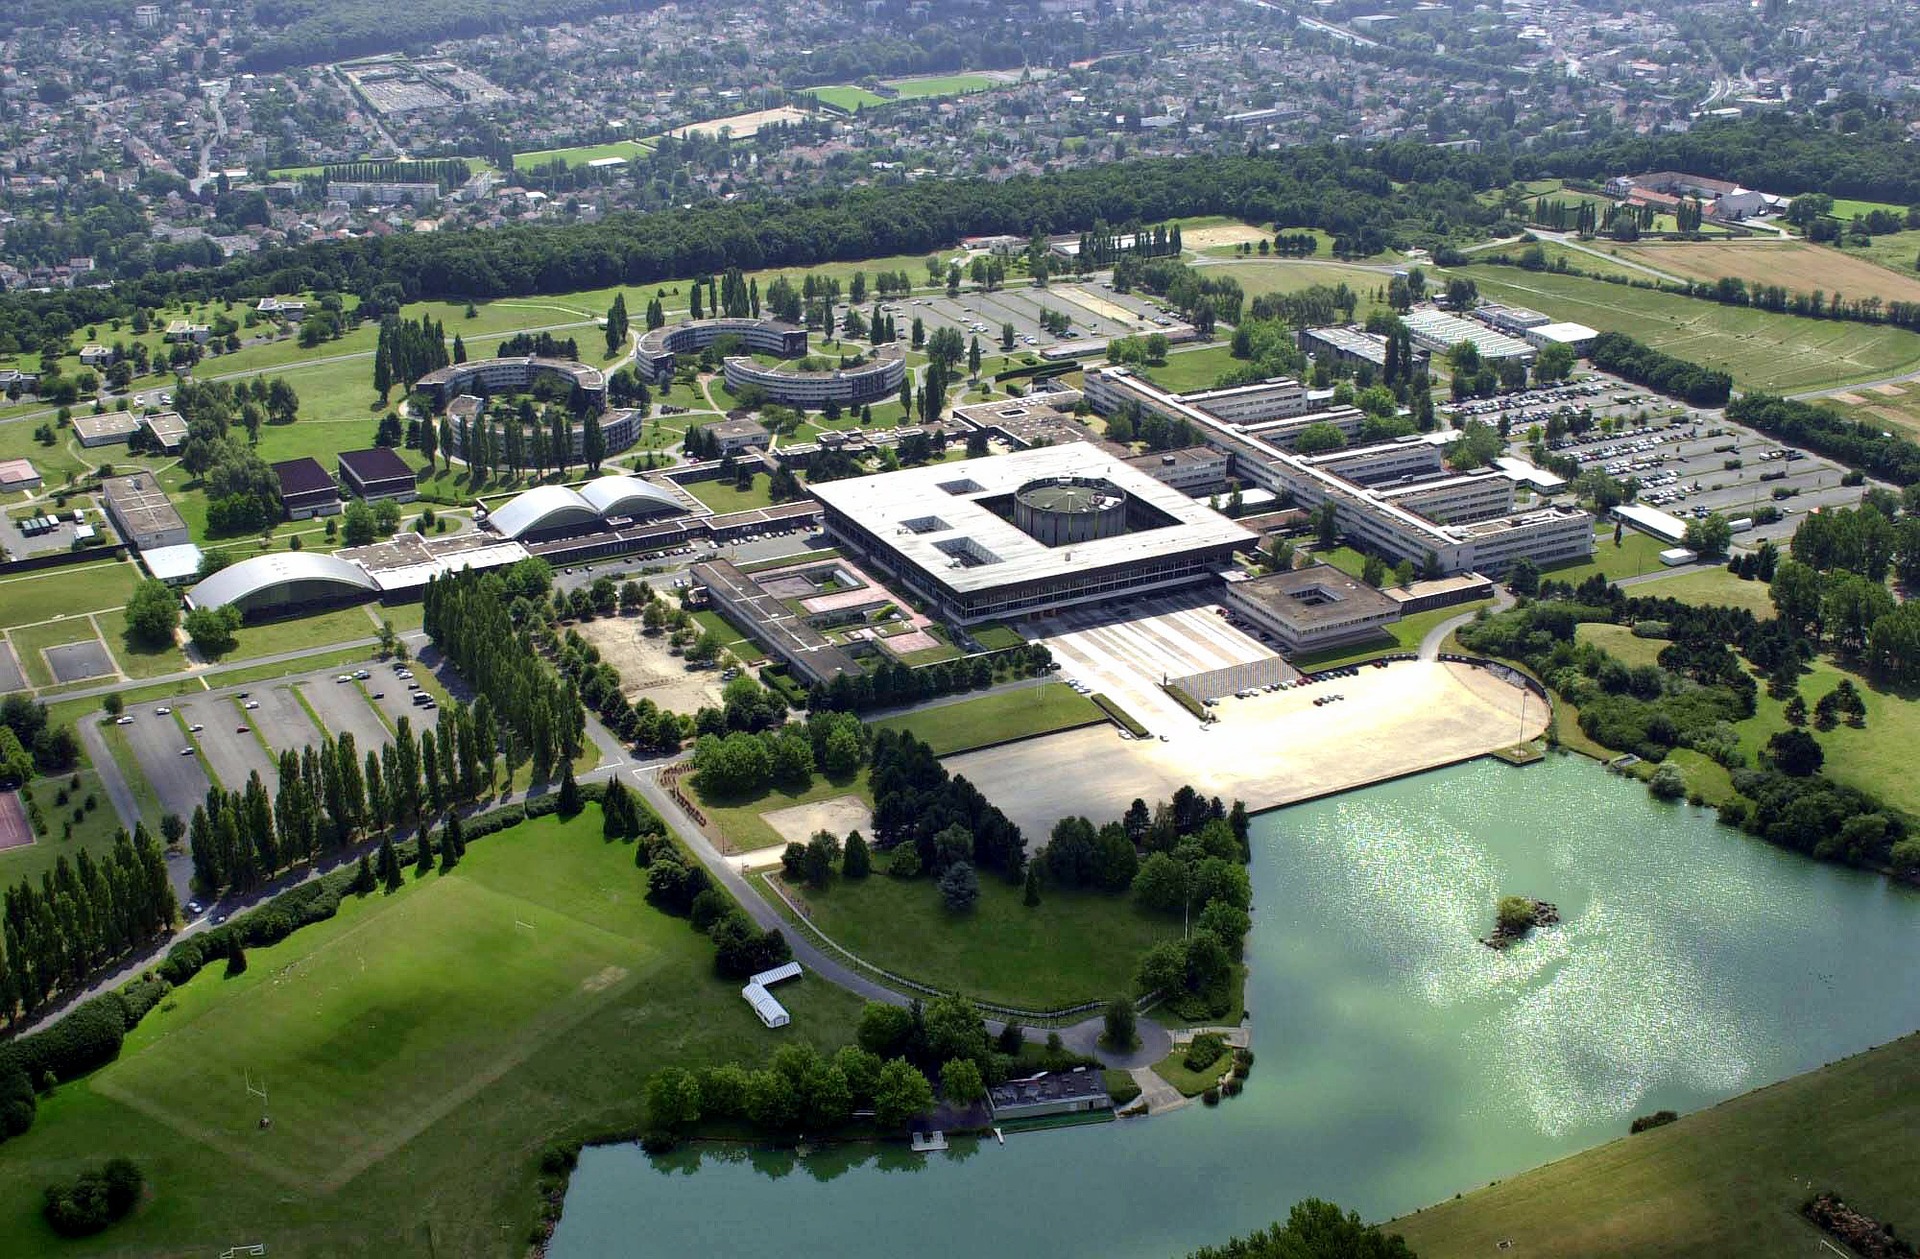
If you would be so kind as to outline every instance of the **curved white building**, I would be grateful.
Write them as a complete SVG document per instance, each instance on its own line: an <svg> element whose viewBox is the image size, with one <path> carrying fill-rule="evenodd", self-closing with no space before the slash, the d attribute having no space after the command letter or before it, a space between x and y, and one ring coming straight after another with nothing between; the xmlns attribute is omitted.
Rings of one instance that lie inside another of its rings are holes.
<svg viewBox="0 0 1920 1259"><path fill-rule="evenodd" d="M769 399L788 406L817 409L831 402L846 406L885 400L897 394L907 371L904 352L896 345L876 347L863 364L820 371L803 371L789 365L766 366L747 356L729 357L724 362L724 375L728 388L736 391L748 385L761 389Z"/></svg>
<svg viewBox="0 0 1920 1259"><path fill-rule="evenodd" d="M488 515L485 525L500 536L512 540L553 537L599 527L610 520L685 511L685 506L666 489L631 476L611 475L595 479L578 490L551 484L526 491Z"/></svg>
<svg viewBox="0 0 1920 1259"><path fill-rule="evenodd" d="M807 347L807 334L804 328L781 320L741 318L718 318L689 321L652 330L640 338L634 361L636 373L656 384L669 379L675 370L677 355L696 353L724 337L737 336L748 351L790 358L805 355Z"/></svg>
<svg viewBox="0 0 1920 1259"><path fill-rule="evenodd" d="M196 609L235 605L247 616L335 602L359 601L379 592L374 579L360 567L331 555L308 552L285 552L257 556L232 564L196 584L186 593L189 606Z"/></svg>
<svg viewBox="0 0 1920 1259"><path fill-rule="evenodd" d="M604 407L606 398L606 376L597 368L575 361L525 356L473 359L436 370L421 377L414 387L429 394L436 409L444 409L448 402L462 393L513 391L524 391L542 376L558 377L581 390L589 406L597 410Z"/></svg>

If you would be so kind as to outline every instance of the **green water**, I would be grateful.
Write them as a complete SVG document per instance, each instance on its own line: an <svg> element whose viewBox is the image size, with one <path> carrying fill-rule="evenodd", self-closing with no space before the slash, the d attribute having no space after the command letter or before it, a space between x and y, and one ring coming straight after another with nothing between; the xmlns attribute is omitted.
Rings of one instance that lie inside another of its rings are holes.
<svg viewBox="0 0 1920 1259"><path fill-rule="evenodd" d="M951 1254L1168 1256L1266 1224L1304 1195L1326 1196L1378 1220L1624 1134L1630 1117L1662 1108L1691 1110L1896 1037L1920 1025L1920 895L1778 851L1718 826L1707 812L1653 803L1643 788L1571 757L1521 769L1483 761L1267 815L1256 822L1249 998L1258 1061L1243 1097L1158 1118L1018 1136L929 1158L868 1148L809 1155L734 1152L653 1159L629 1145L584 1154L551 1253L557 1259L698 1252L736 1256ZM1528 893L1558 904L1565 923L1501 955L1476 944L1503 892Z"/></svg>

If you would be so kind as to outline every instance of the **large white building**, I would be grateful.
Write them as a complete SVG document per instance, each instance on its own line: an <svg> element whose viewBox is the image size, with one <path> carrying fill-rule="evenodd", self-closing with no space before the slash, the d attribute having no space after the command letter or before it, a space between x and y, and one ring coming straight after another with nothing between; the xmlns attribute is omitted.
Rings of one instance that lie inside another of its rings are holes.
<svg viewBox="0 0 1920 1259"><path fill-rule="evenodd" d="M1235 523L1092 443L1081 442L819 484L811 488L823 505L825 526L838 544L855 551L927 600L941 618L962 623L1047 613L1063 607L1213 580L1258 539Z"/></svg>
<svg viewBox="0 0 1920 1259"><path fill-rule="evenodd" d="M1496 470L1448 475L1432 434L1317 456L1295 456L1261 424L1230 424L1185 398L1162 390L1123 367L1104 367L1088 372L1084 394L1095 409L1109 414L1124 402L1189 422L1206 443L1229 454L1233 475L1310 511L1332 501L1342 530L1366 549L1387 558L1435 565L1442 573L1497 573L1523 556L1543 566L1590 557L1594 546L1593 517L1579 509L1553 506L1516 511L1514 480Z"/></svg>

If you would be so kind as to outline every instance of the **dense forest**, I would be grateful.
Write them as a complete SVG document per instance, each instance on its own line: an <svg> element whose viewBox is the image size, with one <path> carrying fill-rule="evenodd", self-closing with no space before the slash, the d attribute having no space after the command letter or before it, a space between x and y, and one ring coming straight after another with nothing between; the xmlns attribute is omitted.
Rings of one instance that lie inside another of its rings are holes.
<svg viewBox="0 0 1920 1259"><path fill-rule="evenodd" d="M209 269L150 274L111 289L11 294L0 300L0 349L34 347L85 326L185 298L244 297L309 290L352 292L390 308L402 300L487 298L658 283L730 268L796 267L931 251L973 234L1123 230L1191 215L1226 214L1287 230L1312 227L1328 231L1358 253L1481 238L1503 213L1474 195L1544 174L1581 174L1675 165L1780 189L1824 187L1851 195L1920 201L1920 149L1874 131L1843 136L1816 123L1764 117L1656 139L1600 142L1590 148L1518 155L1469 154L1406 141L1370 149L1326 143L1248 157L1155 159L997 181L978 179L812 192L802 196L703 204L661 214L616 214L596 224L513 226L483 232L395 234L264 251Z"/></svg>
<svg viewBox="0 0 1920 1259"><path fill-rule="evenodd" d="M384 52L419 49L441 40L476 37L490 32L651 8L654 0L446 0L430 5L394 5L383 0L257 0L252 13L257 26L275 33L241 53L241 63L251 70L271 70Z"/></svg>

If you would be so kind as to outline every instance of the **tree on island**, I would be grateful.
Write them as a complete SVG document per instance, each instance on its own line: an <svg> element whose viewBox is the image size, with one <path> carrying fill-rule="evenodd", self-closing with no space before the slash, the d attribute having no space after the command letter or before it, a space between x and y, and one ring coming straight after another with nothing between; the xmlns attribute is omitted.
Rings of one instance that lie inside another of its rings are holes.
<svg viewBox="0 0 1920 1259"><path fill-rule="evenodd" d="M1536 906L1532 900L1523 896L1507 895L1499 898L1496 912L1497 924L1502 935L1517 937L1524 934L1536 924L1538 916Z"/></svg>

